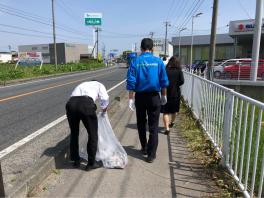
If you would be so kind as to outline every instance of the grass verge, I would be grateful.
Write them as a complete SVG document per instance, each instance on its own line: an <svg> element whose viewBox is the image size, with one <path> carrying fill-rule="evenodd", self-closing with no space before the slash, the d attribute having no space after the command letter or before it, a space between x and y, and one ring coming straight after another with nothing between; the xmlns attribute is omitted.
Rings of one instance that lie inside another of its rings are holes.
<svg viewBox="0 0 264 198"><path fill-rule="evenodd" d="M78 63L70 63L66 64L58 65L56 70L55 65L47 64L43 64L42 68L40 70L40 66L18 66L15 70L15 65L13 64L0 64L0 84L5 85L7 81L18 79L31 78L56 74L72 72L79 71L87 71L103 67L106 66L101 62L97 62L97 60L91 60L87 61Z"/></svg>
<svg viewBox="0 0 264 198"><path fill-rule="evenodd" d="M207 172L210 176L215 182L218 187L222 190L221 197L243 197L242 193L236 184L234 180L224 167L220 165L221 157L218 152L214 147L209 138L203 130L198 120L195 119L190 108L183 104L181 105L180 120L180 130L183 136L187 139L188 143L188 147L193 151L194 158L198 159L206 168Z"/></svg>

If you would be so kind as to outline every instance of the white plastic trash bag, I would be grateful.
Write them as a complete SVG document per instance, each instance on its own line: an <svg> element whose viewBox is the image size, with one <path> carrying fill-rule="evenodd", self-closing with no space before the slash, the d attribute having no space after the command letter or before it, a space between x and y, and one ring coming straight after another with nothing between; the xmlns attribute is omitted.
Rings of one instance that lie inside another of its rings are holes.
<svg viewBox="0 0 264 198"><path fill-rule="evenodd" d="M101 111L98 115L98 147L96 155L96 160L99 161L101 160L105 168L124 168L127 164L127 154L126 152L120 143L117 139L113 131L107 115L105 113L103 117Z"/></svg>
<svg viewBox="0 0 264 198"><path fill-rule="evenodd" d="M107 114L102 115L101 111L97 116L98 118L98 147L96 155L96 161L102 161L104 167L107 168L124 168L127 164L128 160L127 159L127 154L126 152L120 143L117 139L114 133L108 118ZM85 159L87 160L88 159L86 151L86 144L80 144L80 156Z"/></svg>

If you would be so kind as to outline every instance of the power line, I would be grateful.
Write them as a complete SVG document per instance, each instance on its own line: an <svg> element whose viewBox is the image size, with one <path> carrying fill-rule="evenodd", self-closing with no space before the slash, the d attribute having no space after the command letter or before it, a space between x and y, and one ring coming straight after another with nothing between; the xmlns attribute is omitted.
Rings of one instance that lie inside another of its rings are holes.
<svg viewBox="0 0 264 198"><path fill-rule="evenodd" d="M25 36L29 36L43 38L52 38L51 34L50 36L41 35L31 34L27 34L15 32L8 31L2 30L0 30L0 32L12 34L20 35Z"/></svg>
<svg viewBox="0 0 264 198"><path fill-rule="evenodd" d="M17 29L27 31L39 33L49 35L51 35L51 33L47 32L40 31L32 29L25 28L17 26L9 25L5 24L1 24L0 22L0 26L1 26ZM87 39L79 37L75 37L59 34L57 34L58 36L63 37L77 39L83 40L87 40Z"/></svg>
<svg viewBox="0 0 264 198"><path fill-rule="evenodd" d="M29 21L38 23L39 24L47 25L48 26L52 26L52 24L45 22L32 18L18 14L10 12L11 11L3 10L0 6L0 11L8 14L14 16L21 18L22 18ZM80 33L75 31L64 29L66 28L60 27L57 26L57 28L70 33L75 33L73 34Z"/></svg>
<svg viewBox="0 0 264 198"><path fill-rule="evenodd" d="M5 33L18 35L23 36L30 37L45 38L52 38L52 35L48 36L47 34L47 36L45 35L29 34L22 33L9 31L1 30L0 31L0 32ZM72 43L78 43L78 42L67 40L66 40L62 38L59 39L62 41Z"/></svg>
<svg viewBox="0 0 264 198"><path fill-rule="evenodd" d="M10 7L0 3L0 11L1 11L7 14L21 18L22 18L29 21L35 22L39 24L45 25L52 26L52 20L47 18L41 17L41 16L30 13L17 9ZM57 28L64 31L76 34L76 33L84 35L86 35L86 33L78 31L72 28L68 27L64 25L56 25Z"/></svg>
<svg viewBox="0 0 264 198"><path fill-rule="evenodd" d="M119 39L126 38L139 38L143 36L148 36L149 34L144 35L132 36L120 36L116 35L118 36L113 35L101 34L101 36L108 38L121 38Z"/></svg>
<svg viewBox="0 0 264 198"><path fill-rule="evenodd" d="M194 6L192 10L189 14L189 15L184 22L180 27L183 28L184 27L188 24L192 17L194 13L196 13L201 6L204 2L204 0L199 0L195 6Z"/></svg>
<svg viewBox="0 0 264 198"><path fill-rule="evenodd" d="M137 37L140 36L145 36L145 34L130 34L124 33L114 32L106 30L102 30L106 33L112 34L116 35L125 36L133 36L131 37L135 36Z"/></svg>
<svg viewBox="0 0 264 198"><path fill-rule="evenodd" d="M191 6L188 12L187 11L184 17L183 23L179 26L180 28L180 29L184 27L185 27L185 26L189 21L188 22L189 16L191 18L193 14L195 9L199 4L201 0L196 0L196 2L193 7Z"/></svg>
<svg viewBox="0 0 264 198"><path fill-rule="evenodd" d="M38 17L36 18L23 11L19 12L21 11L17 9L14 9L18 12L14 13L9 9L1 7L1 2L0 4L0 11L1 11L10 15L11 15L31 21L43 24L44 25L52 26L51 21L48 20L44 18L45 20L40 21L40 18L42 17L35 15ZM81 33L86 36L88 34L86 33L80 32L73 29L71 30L66 29L62 26L60 25L56 25L57 28L68 32L76 34L76 33L80 34ZM108 32L108 33L117 35L126 36L137 36L135 37L142 36L146 36L142 34L143 35L134 34L120 33L108 31L103 30L105 31L103 32ZM47 21L48 22L43 22L43 21ZM27 14L24 14L25 13Z"/></svg>
<svg viewBox="0 0 264 198"><path fill-rule="evenodd" d="M72 21L76 22L77 21L70 11L68 11L68 9L63 1L62 0L60 1L56 1L56 4L63 10L66 15L68 15L68 16Z"/></svg>
<svg viewBox="0 0 264 198"><path fill-rule="evenodd" d="M176 1L174 0L172 0L171 5L170 3L169 9L167 13L166 22L168 19L170 14L173 9L174 5Z"/></svg>
<svg viewBox="0 0 264 198"><path fill-rule="evenodd" d="M176 22L178 22L181 17L185 12L185 9L187 12L186 8L188 8L187 4L188 6L188 0L185 0L180 2L185 2L181 4L183 6L179 7L179 14L178 14L174 17L178 16L177 17L175 23L176 25L177 23ZM179 29L179 24L178 27Z"/></svg>
<svg viewBox="0 0 264 198"><path fill-rule="evenodd" d="M249 19L253 19L252 18L249 13L246 9L242 3L242 1L240 0L238 0L238 2L241 8L245 13L248 17Z"/></svg>

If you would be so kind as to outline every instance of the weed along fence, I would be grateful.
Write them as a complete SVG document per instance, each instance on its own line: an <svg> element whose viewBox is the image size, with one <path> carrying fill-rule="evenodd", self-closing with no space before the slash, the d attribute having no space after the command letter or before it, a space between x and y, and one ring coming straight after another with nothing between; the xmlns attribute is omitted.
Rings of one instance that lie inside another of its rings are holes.
<svg viewBox="0 0 264 198"><path fill-rule="evenodd" d="M264 167L264 121L263 116L264 104L213 82L207 80L196 75L185 72L184 71L185 83L182 87L182 95L187 104L192 110L194 115L200 122L204 130L210 138L222 157L222 163L229 171L236 181L246 197L264 197L263 187Z"/></svg>

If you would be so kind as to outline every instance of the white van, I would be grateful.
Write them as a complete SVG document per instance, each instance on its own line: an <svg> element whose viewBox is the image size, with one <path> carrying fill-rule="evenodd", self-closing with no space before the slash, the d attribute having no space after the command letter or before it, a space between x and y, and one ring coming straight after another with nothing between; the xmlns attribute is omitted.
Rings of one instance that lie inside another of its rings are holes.
<svg viewBox="0 0 264 198"><path fill-rule="evenodd" d="M242 61L246 60L251 61L251 58L242 58L238 59L229 59L224 61L218 65L217 65L213 67L214 69L214 78L221 78L223 75L225 65L226 66L231 65L238 64Z"/></svg>

